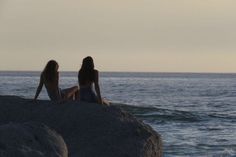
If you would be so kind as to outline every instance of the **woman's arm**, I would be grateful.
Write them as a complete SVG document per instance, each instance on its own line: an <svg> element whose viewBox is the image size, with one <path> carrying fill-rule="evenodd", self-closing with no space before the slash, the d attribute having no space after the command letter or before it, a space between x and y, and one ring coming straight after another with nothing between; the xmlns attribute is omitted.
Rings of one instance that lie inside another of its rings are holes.
<svg viewBox="0 0 236 157"><path fill-rule="evenodd" d="M61 103L65 101L67 97L65 96L67 95L62 96L61 93L59 86L59 72L57 72L55 80L56 82L55 81L56 85L55 88L56 86L56 90L57 92L56 93L58 98L60 98L59 103Z"/></svg>
<svg viewBox="0 0 236 157"><path fill-rule="evenodd" d="M99 73L96 69L95 72L95 90L97 94L98 98L98 102L99 104L103 104L100 91L99 80Z"/></svg>
<svg viewBox="0 0 236 157"><path fill-rule="evenodd" d="M34 100L37 100L38 96L40 93L42 89L43 85L43 77L41 73L40 80L40 81L35 95Z"/></svg>

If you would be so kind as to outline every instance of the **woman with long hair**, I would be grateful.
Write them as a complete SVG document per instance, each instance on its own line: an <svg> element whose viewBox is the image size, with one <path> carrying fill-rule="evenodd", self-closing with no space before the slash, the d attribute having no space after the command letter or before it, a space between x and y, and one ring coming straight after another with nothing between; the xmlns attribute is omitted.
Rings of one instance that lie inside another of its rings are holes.
<svg viewBox="0 0 236 157"><path fill-rule="evenodd" d="M79 87L80 85L79 99L80 101L93 102L101 104L106 104L108 105L109 103L104 101L101 97L99 82L99 71L95 69L94 70L94 65L93 58L89 56L85 58L84 57L81 68L79 71L78 76ZM93 90L93 85L94 83L95 91L95 92ZM96 94L94 93L96 92Z"/></svg>
<svg viewBox="0 0 236 157"><path fill-rule="evenodd" d="M59 87L59 73L58 71L59 67L58 63L54 60L50 60L46 65L42 73L41 72L40 81L35 95L34 100L37 100L38 96L40 93L42 89L43 85L44 85L47 91L49 98L54 101L72 100L76 98L76 93L78 93L78 87L76 86L62 90Z"/></svg>

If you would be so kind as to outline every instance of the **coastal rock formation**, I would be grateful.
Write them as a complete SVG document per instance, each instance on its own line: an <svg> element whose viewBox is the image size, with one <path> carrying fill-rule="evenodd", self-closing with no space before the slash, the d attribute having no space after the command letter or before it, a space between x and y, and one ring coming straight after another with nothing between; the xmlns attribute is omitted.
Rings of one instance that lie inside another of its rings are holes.
<svg viewBox="0 0 236 157"><path fill-rule="evenodd" d="M66 145L63 140L62 137L55 132L50 129L46 126L42 124L28 123L21 124L9 123L10 124L1 125L0 128L0 156L3 157L58 157L68 157L68 153Z"/></svg>
<svg viewBox="0 0 236 157"><path fill-rule="evenodd" d="M29 100L13 96L0 96L0 126L11 122L14 123L24 123L29 121L44 124L61 135L67 145L69 157L90 157L94 156L99 157L162 157L162 144L160 135L153 130L152 128L140 121L130 114L113 105L109 106L104 106L97 104L81 102L69 102L61 104L44 100L44 101L33 102Z"/></svg>

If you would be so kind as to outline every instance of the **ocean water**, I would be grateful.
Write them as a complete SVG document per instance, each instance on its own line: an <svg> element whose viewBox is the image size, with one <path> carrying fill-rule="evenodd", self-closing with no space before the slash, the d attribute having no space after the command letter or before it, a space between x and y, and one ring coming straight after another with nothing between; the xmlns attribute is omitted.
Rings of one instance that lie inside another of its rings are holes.
<svg viewBox="0 0 236 157"><path fill-rule="evenodd" d="M102 96L111 101L116 105L120 106L148 124L155 130L161 134L164 146L164 157L230 157L236 157L236 74L207 74L185 73L110 73L100 73L100 83ZM39 81L40 72L0 72L0 95L16 95L28 98L33 98ZM64 88L77 85L77 73L73 72L60 72L60 87ZM44 88L38 99L49 99Z"/></svg>

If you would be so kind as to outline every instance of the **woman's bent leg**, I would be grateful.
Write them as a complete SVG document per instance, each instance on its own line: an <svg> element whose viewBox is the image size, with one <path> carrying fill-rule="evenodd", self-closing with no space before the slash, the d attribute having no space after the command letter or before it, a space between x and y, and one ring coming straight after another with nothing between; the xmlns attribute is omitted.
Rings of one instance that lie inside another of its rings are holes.
<svg viewBox="0 0 236 157"><path fill-rule="evenodd" d="M74 86L74 87L63 89L62 91L64 99L69 100L67 99L75 100L76 98L76 94L78 91L78 86Z"/></svg>

